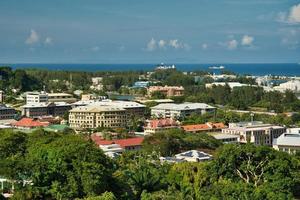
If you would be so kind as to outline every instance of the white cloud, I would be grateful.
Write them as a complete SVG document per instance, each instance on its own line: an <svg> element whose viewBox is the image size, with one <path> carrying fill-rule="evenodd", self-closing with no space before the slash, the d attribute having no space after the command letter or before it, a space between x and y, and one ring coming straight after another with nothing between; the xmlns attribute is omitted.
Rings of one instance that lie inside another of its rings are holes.
<svg viewBox="0 0 300 200"><path fill-rule="evenodd" d="M156 48L156 41L153 37L147 44L146 50L149 51L154 51Z"/></svg>
<svg viewBox="0 0 300 200"><path fill-rule="evenodd" d="M45 41L44 42L45 45L51 45L53 40L52 39L51 37L46 37Z"/></svg>
<svg viewBox="0 0 300 200"><path fill-rule="evenodd" d="M284 12L279 12L277 16L277 20L280 22L283 22L291 24L296 24L300 23L300 3L297 5L295 5L291 7L288 13Z"/></svg>
<svg viewBox="0 0 300 200"><path fill-rule="evenodd" d="M227 42L227 47L229 50L233 50L237 48L238 46L238 41L234 39Z"/></svg>
<svg viewBox="0 0 300 200"><path fill-rule="evenodd" d="M32 28L29 36L26 40L25 43L31 45L36 43L39 42L39 36L37 32L34 30Z"/></svg>
<svg viewBox="0 0 300 200"><path fill-rule="evenodd" d="M172 39L174 40L170 40L169 43L170 46L176 49L181 48L181 44L179 43L177 39Z"/></svg>
<svg viewBox="0 0 300 200"><path fill-rule="evenodd" d="M165 48L167 44L167 42L166 41L161 39L160 41L159 39L158 46L161 48Z"/></svg>
<svg viewBox="0 0 300 200"><path fill-rule="evenodd" d="M254 37L246 35L244 35L242 39L241 44L245 46L251 46L253 44L254 38Z"/></svg>
<svg viewBox="0 0 300 200"><path fill-rule="evenodd" d="M90 49L95 52L96 52L100 50L99 46L95 46Z"/></svg>
<svg viewBox="0 0 300 200"><path fill-rule="evenodd" d="M300 23L300 2L298 5L294 5L290 10L290 12L288 17L288 21L291 23Z"/></svg>
<svg viewBox="0 0 300 200"><path fill-rule="evenodd" d="M185 43L182 42L177 39L172 39L168 41L167 40L159 39L161 40L156 40L153 38L147 43L146 50L149 51L153 51L159 48L160 49L168 49L166 48L173 49L179 49L190 50L191 48L189 44Z"/></svg>
<svg viewBox="0 0 300 200"><path fill-rule="evenodd" d="M209 47L208 46L205 42L203 45L202 43L202 49L205 50Z"/></svg>

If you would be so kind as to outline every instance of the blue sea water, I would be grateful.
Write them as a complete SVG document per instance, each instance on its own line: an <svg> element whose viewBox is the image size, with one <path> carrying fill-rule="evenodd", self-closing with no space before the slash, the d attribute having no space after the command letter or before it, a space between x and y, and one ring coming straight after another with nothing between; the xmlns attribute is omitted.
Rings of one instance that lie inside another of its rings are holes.
<svg viewBox="0 0 300 200"><path fill-rule="evenodd" d="M202 70L217 73L221 70L213 70L208 68L211 66L225 66L225 70L231 71L240 74L263 75L271 75L294 76L300 76L300 63L263 63L259 64L253 63L254 64L249 63L237 64L216 63L212 64L175 64L177 69L183 71L193 71ZM91 72L100 71L134 71L138 70L149 71L153 70L157 64L50 64L36 63L34 64L0 64L3 65L10 66L15 69L20 68L35 68L51 70L57 70L80 71L87 71Z"/></svg>

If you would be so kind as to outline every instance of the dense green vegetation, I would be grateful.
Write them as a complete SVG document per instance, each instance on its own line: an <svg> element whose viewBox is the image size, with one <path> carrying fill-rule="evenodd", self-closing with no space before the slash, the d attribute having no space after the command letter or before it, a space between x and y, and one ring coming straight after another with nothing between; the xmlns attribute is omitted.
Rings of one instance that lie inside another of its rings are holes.
<svg viewBox="0 0 300 200"><path fill-rule="evenodd" d="M256 147L252 145L221 145L205 134L191 135L178 131L172 131L147 138L145 142L145 149L141 151L124 153L118 160L112 160L105 156L101 150L89 140L81 136L68 133L51 133L40 130L27 134L7 130L0 132L0 176L15 180L27 180L32 182L23 187L21 183L16 185L15 193L12 199L24 200L45 199L71 199L94 200L137 199L151 200L162 199L253 199L261 200L266 199L292 199L298 195L300 190L300 158L282 152L278 152L268 147ZM187 148L217 149L213 160L205 163L193 163L163 164L158 161L160 154L171 155ZM163 149L156 146L164 147Z"/></svg>

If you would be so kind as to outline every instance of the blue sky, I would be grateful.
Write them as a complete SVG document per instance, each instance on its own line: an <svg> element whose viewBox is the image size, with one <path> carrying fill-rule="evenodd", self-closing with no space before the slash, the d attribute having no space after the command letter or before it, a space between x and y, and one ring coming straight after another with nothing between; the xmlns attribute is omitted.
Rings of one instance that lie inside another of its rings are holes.
<svg viewBox="0 0 300 200"><path fill-rule="evenodd" d="M300 62L300 0L161 0L40 0L0 0L0 63L155 63L161 62L174 63L243 63L255 62L259 63L270 62Z"/></svg>

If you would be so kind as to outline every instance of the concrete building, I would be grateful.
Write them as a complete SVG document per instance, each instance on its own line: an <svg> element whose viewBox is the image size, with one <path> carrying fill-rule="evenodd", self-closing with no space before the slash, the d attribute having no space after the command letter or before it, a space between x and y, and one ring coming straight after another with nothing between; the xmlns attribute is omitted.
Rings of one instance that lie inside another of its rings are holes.
<svg viewBox="0 0 300 200"><path fill-rule="evenodd" d="M208 88L212 88L214 86L223 86L227 85L232 89L235 87L252 86L250 85L244 84L237 82L215 82L213 83L209 83L205 84L205 87Z"/></svg>
<svg viewBox="0 0 300 200"><path fill-rule="evenodd" d="M71 103L76 102L76 98L73 97L73 95L65 93L46 93L42 91L43 92L28 92L26 95L26 104L40 103L57 102L62 102Z"/></svg>
<svg viewBox="0 0 300 200"><path fill-rule="evenodd" d="M26 104L42 103L48 102L48 94L44 92L29 92L27 93L26 94Z"/></svg>
<svg viewBox="0 0 300 200"><path fill-rule="evenodd" d="M155 119L153 120L149 120L146 122L146 126L144 127L144 131L145 135L149 135L153 134L167 130L173 129L177 129L180 128L178 122L172 119Z"/></svg>
<svg viewBox="0 0 300 200"><path fill-rule="evenodd" d="M0 120L14 119L16 114L16 110L12 108L5 106L7 105L1 104L0 105Z"/></svg>
<svg viewBox="0 0 300 200"><path fill-rule="evenodd" d="M286 131L286 128L284 127L269 124L265 124L259 121L255 121L251 122L247 122L229 123L229 127L225 129L222 129L222 133L225 134L229 134L238 135L240 136L239 141L242 143L253 143L256 145L265 145L272 146L273 144L273 140L278 137Z"/></svg>
<svg viewBox="0 0 300 200"><path fill-rule="evenodd" d="M234 143L239 143L239 135L228 134L218 133L216 134L211 134L214 138L220 141L225 144Z"/></svg>
<svg viewBox="0 0 300 200"><path fill-rule="evenodd" d="M99 127L115 128L124 127L127 125L129 119L128 114L128 112L124 109L119 107L113 106L107 106L103 105L101 106L93 104L94 105L82 106L76 107L69 111L69 121L70 127L76 129L76 130L80 130L88 128L93 129Z"/></svg>
<svg viewBox="0 0 300 200"><path fill-rule="evenodd" d="M72 107L82 106L86 106L90 105L93 106L97 106L101 107L102 106L109 106L118 107L127 111L128 111L128 114L130 117L143 118L144 116L146 106L136 102L132 101L115 101L111 100L107 99L109 100L103 100L101 101L97 100L79 101L72 104L74 106Z"/></svg>
<svg viewBox="0 0 300 200"><path fill-rule="evenodd" d="M216 108L204 103L190 103L186 102L184 103L178 104L172 103L168 103L160 104L151 108L151 114L153 117L162 118L184 118L189 116L192 114L203 114L209 112L214 112L215 109Z"/></svg>
<svg viewBox="0 0 300 200"><path fill-rule="evenodd" d="M29 117L36 118L42 116L62 116L71 109L71 104L70 104L63 102L55 102L49 103L46 102L42 103L30 103L25 105L21 107L22 111L22 115Z"/></svg>
<svg viewBox="0 0 300 200"><path fill-rule="evenodd" d="M76 98L73 97L73 95L65 93L50 93L46 94L48 95L48 102L61 102L72 103L76 102Z"/></svg>
<svg viewBox="0 0 300 200"><path fill-rule="evenodd" d="M168 97L177 96L183 96L184 92L184 88L181 86L150 86L147 91L149 97L150 96L151 96L153 92L160 92L164 94Z"/></svg>
<svg viewBox="0 0 300 200"><path fill-rule="evenodd" d="M277 138L273 140L273 148L277 150L286 152L290 154L294 154L298 152L300 152L300 133L299 129L288 129L286 133L284 133Z"/></svg>

